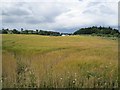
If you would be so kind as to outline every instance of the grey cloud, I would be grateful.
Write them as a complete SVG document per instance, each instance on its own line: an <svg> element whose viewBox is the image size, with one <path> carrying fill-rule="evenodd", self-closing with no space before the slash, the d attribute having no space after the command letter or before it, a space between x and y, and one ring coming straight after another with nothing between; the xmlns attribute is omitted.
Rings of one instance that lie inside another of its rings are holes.
<svg viewBox="0 0 120 90"><path fill-rule="evenodd" d="M30 17L25 17L25 22L31 24L38 24L43 22L44 20L44 18L40 17L42 18L36 17L32 17L34 16Z"/></svg>
<svg viewBox="0 0 120 90"><path fill-rule="evenodd" d="M9 10L4 10L2 11L2 15L8 16L12 16L10 15L14 16L18 16L29 15L31 13L29 11L18 8L11 10L7 11Z"/></svg>
<svg viewBox="0 0 120 90"><path fill-rule="evenodd" d="M32 13L30 9L28 8L24 8L22 4L23 4L25 3L18 4L20 3L15 3L10 7L4 7L3 5L2 14L4 16L19 16L30 15ZM6 5L7 5L7 4L6 3Z"/></svg>
<svg viewBox="0 0 120 90"><path fill-rule="evenodd" d="M55 30L57 31L66 33L67 32L72 33L80 28L81 27L77 28L79 27L71 28L64 28L60 27Z"/></svg>
<svg viewBox="0 0 120 90"><path fill-rule="evenodd" d="M28 19L26 22L30 24L37 24L42 23L42 21L37 19Z"/></svg>
<svg viewBox="0 0 120 90"><path fill-rule="evenodd" d="M93 7L98 5L102 3L103 2L91 2L89 3L88 3L87 7Z"/></svg>
<svg viewBox="0 0 120 90"><path fill-rule="evenodd" d="M63 5L62 4L54 3L56 4L50 3L35 3L37 2L33 3L23 3L19 2L19 3L12 4L14 5L9 8L3 8L2 15L6 17L3 17L3 22L6 23L20 23L18 22L24 23L37 24L41 23L45 23L54 22L54 19L58 16L66 11L66 9L61 7L63 7ZM18 19L20 18L23 20Z"/></svg>
<svg viewBox="0 0 120 90"><path fill-rule="evenodd" d="M109 7L104 5L104 3L97 2L94 2L90 3L88 4L90 5L86 6L90 8L86 8L83 12L85 14L90 14L93 15L91 14L102 15L114 15L116 13L114 11L109 8Z"/></svg>
<svg viewBox="0 0 120 90"><path fill-rule="evenodd" d="M3 17L2 19L2 23L20 23L24 21L22 18L22 17L17 18L19 17Z"/></svg>
<svg viewBox="0 0 120 90"><path fill-rule="evenodd" d="M84 14L97 14L98 10L96 9L87 9L82 12Z"/></svg>
<svg viewBox="0 0 120 90"><path fill-rule="evenodd" d="M77 0L80 1L84 1L82 0Z"/></svg>
<svg viewBox="0 0 120 90"><path fill-rule="evenodd" d="M101 5L99 6L100 10L101 13L111 15L115 13L115 12L108 7L104 5Z"/></svg>
<svg viewBox="0 0 120 90"><path fill-rule="evenodd" d="M98 6L102 3L98 2L92 2L88 3L89 4L85 7L88 7L81 13L86 14L98 14L99 7L98 9Z"/></svg>
<svg viewBox="0 0 120 90"><path fill-rule="evenodd" d="M63 8L64 4L58 3L40 3L40 6L39 4L32 8L34 15L37 15L39 20L39 16L42 17L43 22L48 22L46 21L50 22L53 22L55 18L63 13L64 13L69 9L64 8L66 7Z"/></svg>
<svg viewBox="0 0 120 90"><path fill-rule="evenodd" d="M76 30L81 27L86 27L94 25L107 25L111 24L112 25L115 23L116 17L109 15L115 15L116 13L110 9L110 7L103 3L92 3L88 5L85 5L85 7L79 7L79 5L82 5L78 3L74 4L69 3L69 6L68 3L53 3L55 2L48 3L36 2L28 3L24 3L18 2L20 3L12 4L9 8L7 7L3 8L2 16L3 16L2 20L5 27L11 27L18 28L22 27L27 29L30 28L35 28L41 29L43 28L49 30L49 29L58 31L63 32L72 32L75 30ZM108 15L107 19L104 15ZM109 21L109 16L112 19L110 20ZM88 4L87 2L86 4ZM109 23L110 22L112 23Z"/></svg>

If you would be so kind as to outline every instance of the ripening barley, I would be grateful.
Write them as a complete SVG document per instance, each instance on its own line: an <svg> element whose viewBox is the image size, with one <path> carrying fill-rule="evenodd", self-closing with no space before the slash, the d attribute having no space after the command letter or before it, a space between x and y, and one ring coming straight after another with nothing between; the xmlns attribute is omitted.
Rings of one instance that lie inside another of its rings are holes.
<svg viewBox="0 0 120 90"><path fill-rule="evenodd" d="M57 37L52 37L36 35L3 35L3 68L3 77L1 81L3 84L4 88L8 87L15 88L13 87L21 88L19 87L25 88L29 87L31 88L35 87L42 88L91 88L113 88L118 87L118 65L117 67L118 62L117 61L118 57L117 53L118 53L117 47L118 43L117 40L113 40L105 39L99 37L83 36L79 36Z"/></svg>

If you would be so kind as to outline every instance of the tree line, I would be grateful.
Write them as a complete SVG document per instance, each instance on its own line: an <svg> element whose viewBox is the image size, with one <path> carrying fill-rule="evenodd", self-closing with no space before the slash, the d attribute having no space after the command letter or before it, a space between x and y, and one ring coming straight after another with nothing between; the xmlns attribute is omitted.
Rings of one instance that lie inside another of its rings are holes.
<svg viewBox="0 0 120 90"><path fill-rule="evenodd" d="M108 36L119 37L120 36L120 32L116 29L114 29L110 27L104 27L98 26L100 27L94 26L92 27L82 28L74 32L73 35L79 35L83 34L88 35L92 35L103 36L107 36L110 37Z"/></svg>
<svg viewBox="0 0 120 90"><path fill-rule="evenodd" d="M23 30L23 28L20 29L22 30L12 29L14 30L4 29L0 30L0 33L3 34L32 34L45 35L55 36L59 36L62 35L58 32L52 31L38 30L33 31L35 30Z"/></svg>
<svg viewBox="0 0 120 90"><path fill-rule="evenodd" d="M62 33L53 31L41 30L35 29L37 30L23 30L23 28L20 29L22 30L12 29L14 30L4 29L0 30L0 33L3 34L32 34L45 35L54 36L69 35L82 35L80 34L89 35L94 35L101 36L116 37L120 37L120 32L116 29L114 29L110 27L104 27L98 26L100 27L95 26L91 26L93 27L81 28L73 33Z"/></svg>

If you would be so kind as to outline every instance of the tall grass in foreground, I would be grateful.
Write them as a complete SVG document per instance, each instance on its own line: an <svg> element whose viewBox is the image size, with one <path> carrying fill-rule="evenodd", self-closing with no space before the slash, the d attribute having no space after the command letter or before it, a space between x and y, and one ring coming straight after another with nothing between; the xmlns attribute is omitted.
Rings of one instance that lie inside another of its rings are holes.
<svg viewBox="0 0 120 90"><path fill-rule="evenodd" d="M117 88L118 86L118 72L117 57L118 59L117 41L113 40L102 39L97 37L81 36L59 37L49 37L37 36L31 35L33 36L21 35L6 35L4 36L3 37L3 58L2 62L3 66L3 75L2 73L3 81L3 88L30 88L82 88Z"/></svg>

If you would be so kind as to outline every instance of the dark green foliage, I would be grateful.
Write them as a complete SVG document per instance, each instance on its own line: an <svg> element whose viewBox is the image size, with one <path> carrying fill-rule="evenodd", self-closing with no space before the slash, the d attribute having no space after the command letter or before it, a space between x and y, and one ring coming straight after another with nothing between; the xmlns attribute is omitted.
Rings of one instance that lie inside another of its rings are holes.
<svg viewBox="0 0 120 90"><path fill-rule="evenodd" d="M117 29L113 29L110 27L103 27L99 26L101 27L92 26L94 27L82 28L74 32L74 35L87 34L95 35L100 36L104 36L111 37L111 36L115 37L119 37L119 33L120 34L118 30Z"/></svg>
<svg viewBox="0 0 120 90"><path fill-rule="evenodd" d="M36 28L36 34L38 34L38 30Z"/></svg>
<svg viewBox="0 0 120 90"><path fill-rule="evenodd" d="M0 33L3 34L20 34L20 31L19 31L15 29L11 30L7 29L2 29L1 31L0 29Z"/></svg>
<svg viewBox="0 0 120 90"><path fill-rule="evenodd" d="M103 27L99 26L101 27L93 26L92 27L84 28L82 28L76 31L72 34L73 33L63 33L52 31L39 30L35 29L37 30L23 30L23 29L22 27L20 32L20 30L12 29L14 30L4 29L0 30L0 34L36 34L41 35L54 36L69 35L78 35L83 34L95 36L97 35L98 36L113 37L120 37L120 32L116 29L114 29L110 27Z"/></svg>
<svg viewBox="0 0 120 90"><path fill-rule="evenodd" d="M28 34L28 30L26 30L24 31L20 32L23 34Z"/></svg>
<svg viewBox="0 0 120 90"><path fill-rule="evenodd" d="M60 36L61 34L59 32L49 31L40 30L40 31L36 29L36 31L32 30L23 30L23 28L21 28L21 31L14 29L13 30L5 29L0 30L0 33L3 34L36 34L43 35L56 36Z"/></svg>
<svg viewBox="0 0 120 90"><path fill-rule="evenodd" d="M60 36L60 33L59 32L47 31L40 30L38 33L40 35L45 35L56 36Z"/></svg>
<svg viewBox="0 0 120 90"><path fill-rule="evenodd" d="M7 34L9 29L2 29L2 34Z"/></svg>
<svg viewBox="0 0 120 90"><path fill-rule="evenodd" d="M20 32L18 30L14 29L13 28L12 33L16 34L20 34Z"/></svg>

